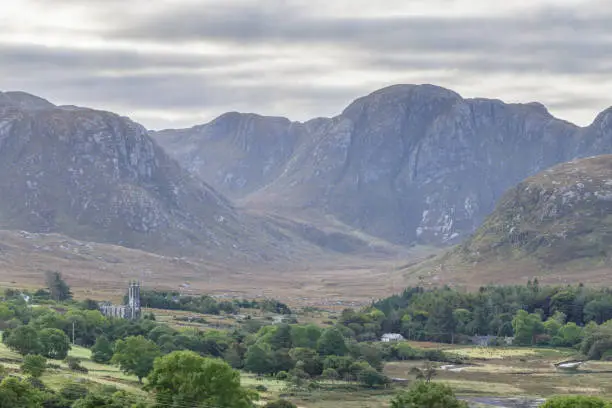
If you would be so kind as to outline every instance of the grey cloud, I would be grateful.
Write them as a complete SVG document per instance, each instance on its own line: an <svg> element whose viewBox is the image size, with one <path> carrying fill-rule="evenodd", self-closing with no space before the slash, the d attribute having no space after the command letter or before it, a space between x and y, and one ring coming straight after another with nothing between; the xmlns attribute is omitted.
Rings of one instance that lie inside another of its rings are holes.
<svg viewBox="0 0 612 408"><path fill-rule="evenodd" d="M548 52L514 53L499 52L494 54L490 52L475 51L468 54L442 55L408 52L389 53L381 51L356 52L351 58L354 63L363 66L399 71L410 69L456 69L476 73L525 73L543 71L550 73L588 75L608 74L612 69L612 43L600 48L601 53L594 51L586 51L577 49L576 54L588 54L589 58L578 55L564 55L560 50L559 54Z"/></svg>
<svg viewBox="0 0 612 408"><path fill-rule="evenodd" d="M144 38L157 41L202 41L225 42L246 48L274 44L334 47L359 53L371 53L371 63L380 66L429 69L439 66L480 71L494 70L545 71L571 73L585 71L603 72L612 68L612 39L609 35L609 28L612 24L612 12L604 10L586 16L572 9L556 8L541 9L528 14L503 16L459 18L413 16L386 18L360 18L314 17L294 7L284 6L276 2L276 7L258 7L252 4L239 7L226 6L201 11L184 8L150 18L132 21L128 27L117 27L111 34L121 38ZM445 61L433 61L429 65L425 59L416 60L415 53L443 54ZM452 54L468 58L453 61Z"/></svg>
<svg viewBox="0 0 612 408"><path fill-rule="evenodd" d="M76 79L69 84L65 85L67 91L77 91L81 89L87 89L102 101L119 102L131 104L140 108L173 109L188 108L193 106L204 107L226 106L237 102L255 107L266 101L283 100L309 100L313 99L331 101L345 98L353 93L352 89L329 87L314 88L295 84L264 82L256 84L233 87L206 76L192 75L171 76L165 75L151 75L147 76L93 77Z"/></svg>
<svg viewBox="0 0 612 408"><path fill-rule="evenodd" d="M274 77L257 79L257 72L245 71L242 77L220 71L213 73L191 73L172 75L162 73L106 75L88 71L87 66L73 69L63 64L64 72L51 73L42 69L23 71L23 75L16 75L15 65L1 64L0 75L4 78L3 83L8 89L23 90L39 95L59 104L76 104L114 111L121 114L142 111L190 112L197 111L210 112L207 117L199 116L199 122L203 122L228 110L246 110L266 114L284 114L290 116L294 112L299 119L306 119L321 111L339 112L346 103L360 95L355 89L329 86L314 87L301 84L299 77L306 74L305 70L294 69L295 81L277 82ZM163 127L163 121L153 119L149 116L145 125ZM37 57L20 67L36 66ZM248 80L249 84L231 85L237 80ZM182 121L180 126L190 126L196 124ZM109 63L109 69L115 66Z"/></svg>
<svg viewBox="0 0 612 408"><path fill-rule="evenodd" d="M2 57L2 65L0 69L6 70L10 68L13 72L20 72L20 70L41 69L69 69L74 72L81 70L122 70L151 67L156 68L209 68L227 65L233 65L245 61L242 57L229 55L223 56L191 55L171 53L159 53L122 50L117 50L49 47L33 45L20 45L0 44L0 53Z"/></svg>
<svg viewBox="0 0 612 408"><path fill-rule="evenodd" d="M586 107L596 106L600 106L602 111L603 110L612 105L610 98L596 97L587 97L583 95L559 95L558 99L550 101L547 105L550 109L559 110L590 110L593 115L593 120L600 111L594 112Z"/></svg>
<svg viewBox="0 0 612 408"><path fill-rule="evenodd" d="M384 18L350 18L311 13L306 2L266 0L254 1L217 1L207 7L179 4L158 13L143 11L124 2L91 0L91 15L99 13L107 28L78 34L104 36L110 48L117 42L134 45L134 50L113 49L103 50L76 48L49 48L27 45L0 44L2 86L37 93L55 102L86 105L118 111L123 114L160 111L221 113L225 110L248 110L300 119L337 113L353 99L391 82L392 78L417 78L416 72L423 72L423 82L441 83L450 87L463 83L478 83L479 77L506 73L544 75L578 74L581 79L607 74L612 68L612 39L609 35L612 18L611 11L555 8L517 15L459 18L409 16ZM222 57L184 53L138 52L140 41L150 45L161 44L165 46L213 44L229 51ZM542 102L555 102L554 109L567 110L601 106L601 96L586 97L572 106L573 95L560 89L560 96ZM344 69L351 70L357 79L345 86L333 85L335 77L341 82ZM277 63L288 50L294 59L289 63ZM75 0L58 0L65 8L81 3ZM520 92L532 100L537 98L530 88ZM499 89L513 89L521 84L500 84ZM359 73L368 74L368 80L359 81ZM39 3L50 4L51 0L33 0ZM325 74L325 83L316 79ZM381 79L372 81L373 74Z"/></svg>
<svg viewBox="0 0 612 408"><path fill-rule="evenodd" d="M515 47L524 42L538 46L553 43L583 43L582 35L596 35L587 41L597 40L599 36L607 36L612 14L604 10L596 15L584 17L562 9L547 9L528 14L499 17L459 18L411 16L386 18L362 18L316 17L305 14L294 7L285 6L263 7L251 4L243 7L227 6L204 10L198 9L181 8L156 16L138 19L122 26L120 22L110 34L120 37L144 38L162 41L193 41L213 39L241 44L274 42L305 43L315 42L395 47L405 45L420 47L430 50L444 50L471 49L476 46L490 48L500 46Z"/></svg>
<svg viewBox="0 0 612 408"><path fill-rule="evenodd" d="M301 93L297 88L301 80L326 72L325 68L297 64L271 70L268 64L275 64L274 55L238 55L212 56L189 54L171 54L117 50L103 50L0 44L0 53L2 60L0 71L4 86L25 85L29 87L38 84L57 88L53 91L63 95L74 94L78 91L113 101L126 99L132 103L139 103L146 107L186 107L196 103L212 104L234 99L242 92L265 91L269 94L280 88L284 97L289 91L304 95L333 97L334 91L332 86L327 95L312 95L312 90L307 87ZM285 88L279 81L279 74L289 83ZM165 70L177 68L177 72L169 73ZM249 85L259 82L260 86ZM146 72L138 71L147 68Z"/></svg>

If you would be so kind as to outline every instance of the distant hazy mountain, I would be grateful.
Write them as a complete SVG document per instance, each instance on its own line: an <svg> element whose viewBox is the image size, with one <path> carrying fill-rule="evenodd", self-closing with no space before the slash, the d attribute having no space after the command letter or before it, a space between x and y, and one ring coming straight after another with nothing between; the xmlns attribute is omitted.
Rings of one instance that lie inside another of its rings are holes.
<svg viewBox="0 0 612 408"><path fill-rule="evenodd" d="M612 110L602 113L590 127L582 128L554 117L539 103L507 104L498 100L464 99L453 91L430 85L396 85L378 91L355 101L339 115L330 119L321 118L302 123L291 122L287 119L250 114L228 113L207 124L188 129L153 132L154 138L179 162L220 191L231 196L247 207L274 211L294 215L318 213L321 220L333 219L350 227L395 243L406 244L412 243L437 244L454 242L475 230L492 210L504 191L526 178L554 165L580 157L612 152Z"/></svg>
<svg viewBox="0 0 612 408"><path fill-rule="evenodd" d="M295 261L321 254L377 251L382 250L346 232L324 231L311 225L275 216L249 214L236 210L229 201L207 184L184 169L157 145L141 125L112 113L71 106L56 106L46 100L21 92L0 93L0 229L47 233L54 232L83 240L109 243L161 253L193 255L215 261L249 261L281 259Z"/></svg>

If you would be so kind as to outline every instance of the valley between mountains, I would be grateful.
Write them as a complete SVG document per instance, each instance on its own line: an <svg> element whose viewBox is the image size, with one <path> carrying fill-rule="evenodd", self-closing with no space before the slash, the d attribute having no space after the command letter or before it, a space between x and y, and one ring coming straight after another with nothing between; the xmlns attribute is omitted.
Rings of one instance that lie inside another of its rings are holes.
<svg viewBox="0 0 612 408"><path fill-rule="evenodd" d="M42 98L21 92L0 92L0 280L4 286L40 285L44 270L61 270L78 294L113 293L129 278L142 279L148 286L175 287L182 284L208 292L284 298L301 303L365 302L402 290L407 284L422 283L477 287L485 283L520 282L537 276L543 282L610 283L612 266L612 108L598 114L591 125L582 128L554 117L538 102L511 104L489 99L465 99L453 91L431 85L395 85L358 99L336 116L300 122L248 113L229 112L208 123L191 128L152 131L118 114L74 106L57 106Z"/></svg>

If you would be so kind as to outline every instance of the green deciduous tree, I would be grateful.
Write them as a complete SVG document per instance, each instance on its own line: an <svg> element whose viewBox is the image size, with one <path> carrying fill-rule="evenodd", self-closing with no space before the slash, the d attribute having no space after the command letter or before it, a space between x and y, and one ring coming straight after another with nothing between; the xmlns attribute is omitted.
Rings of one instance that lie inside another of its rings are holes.
<svg viewBox="0 0 612 408"><path fill-rule="evenodd" d="M13 377L6 377L0 384L0 408L40 408L43 400L42 394L26 381L20 380Z"/></svg>
<svg viewBox="0 0 612 408"><path fill-rule="evenodd" d="M266 374L274 372L274 362L272 352L267 344L254 344L248 348L245 357L244 368L248 371L259 374Z"/></svg>
<svg viewBox="0 0 612 408"><path fill-rule="evenodd" d="M544 331L546 334L552 337L557 336L559 331L562 326L562 323L561 323L557 320L551 317L543 323Z"/></svg>
<svg viewBox="0 0 612 408"><path fill-rule="evenodd" d="M569 322L563 326L559 329L558 334L559 343L554 345L563 346L573 346L578 344L581 342L583 334L583 328L579 327L573 322Z"/></svg>
<svg viewBox="0 0 612 408"><path fill-rule="evenodd" d="M20 326L10 332L9 336L5 339L4 343L10 348L23 355L32 354L37 354L41 348L38 333L33 327L27 326Z"/></svg>
<svg viewBox="0 0 612 408"><path fill-rule="evenodd" d="M393 345L393 352L396 356L397 359L402 360L411 360L415 359L419 356L419 352L408 343L406 342L402 342Z"/></svg>
<svg viewBox="0 0 612 408"><path fill-rule="evenodd" d="M170 407L202 406L221 407L244 408L251 407L255 395L241 387L239 373L222 360L202 357L193 352L187 351L176 351L156 360L153 370L149 376L147 388L155 392L155 397L159 406Z"/></svg>
<svg viewBox="0 0 612 408"><path fill-rule="evenodd" d="M580 351L584 354L591 360L599 360L608 352L612 349L612 321L598 326L594 324L588 324L584 329L584 335L580 347Z"/></svg>
<svg viewBox="0 0 612 408"><path fill-rule="evenodd" d="M301 325L296 325L292 326L291 333L292 342L294 347L300 347L307 348L316 349L317 343L321 335L322 331L319 327L311 324L303 326Z"/></svg>
<svg viewBox="0 0 612 408"><path fill-rule="evenodd" d="M557 396L559 397L554 397L546 401L540 408L611 408L612 404L598 397L590 396Z"/></svg>
<svg viewBox="0 0 612 408"><path fill-rule="evenodd" d="M162 354L157 345L142 336L132 336L122 340L117 341L114 354L111 361L120 366L121 370L128 374L132 374L138 377L139 383L150 372L153 367L154 360Z"/></svg>
<svg viewBox="0 0 612 408"><path fill-rule="evenodd" d="M105 364L110 362L113 356L113 348L111 343L106 336L100 336L96 341L95 345L91 348L92 353L91 357L94 362L98 363Z"/></svg>
<svg viewBox="0 0 612 408"><path fill-rule="evenodd" d="M331 328L324 331L317 343L317 349L320 354L325 355L333 355L342 356L346 354L348 350L343 336L340 331L335 328Z"/></svg>
<svg viewBox="0 0 612 408"><path fill-rule="evenodd" d="M558 292L551 297L551 309L556 313L558 312L563 313L566 317L572 313L573 307L576 300L576 293L572 288L567 290L562 290ZM560 323L566 323L564 321Z"/></svg>
<svg viewBox="0 0 612 408"><path fill-rule="evenodd" d="M284 349L288 349L292 347L291 325L286 324L281 324L276 326L274 331L268 341L273 350Z"/></svg>
<svg viewBox="0 0 612 408"><path fill-rule="evenodd" d="M53 359L64 360L68 354L68 352L71 348L70 341L67 335L61 330L54 328L47 328L41 330L39 333L39 340L41 347L41 354L46 357Z"/></svg>
<svg viewBox="0 0 612 408"><path fill-rule="evenodd" d="M303 368L305 372L311 376L317 376L321 374L323 369L323 364L318 354L315 350L307 348L294 348L289 353L290 357L296 362L301 361L303 364Z"/></svg>
<svg viewBox="0 0 612 408"><path fill-rule="evenodd" d="M341 377L340 376L336 370L332 368L327 368L323 370L322 377L325 379L332 381L332 382L337 380Z"/></svg>
<svg viewBox="0 0 612 408"><path fill-rule="evenodd" d="M329 356L324 359L324 369L332 368L332 369L336 370L340 377L340 378L344 378L350 375L351 366L355 362L351 357L345 356Z"/></svg>
<svg viewBox="0 0 612 408"><path fill-rule="evenodd" d="M126 407L135 408L145 408L145 403L136 403L134 397L123 391L118 391L111 394L99 392L95 393L88 393L85 397L78 400L72 405L72 408L128 408Z"/></svg>
<svg viewBox="0 0 612 408"><path fill-rule="evenodd" d="M597 300L593 300L589 302L585 305L584 312L584 321L594 321L598 324L601 324L611 319L612 319L612 300L608 298Z"/></svg>
<svg viewBox="0 0 612 408"><path fill-rule="evenodd" d="M354 358L358 360L360 359L365 361L377 370L381 371L384 365L383 358L383 353L380 348L373 344L362 343L352 344L350 348L350 353Z"/></svg>
<svg viewBox="0 0 612 408"><path fill-rule="evenodd" d="M4 322L9 320L13 318L15 315L14 311L10 309L7 305L3 304L0 304L0 321Z"/></svg>
<svg viewBox="0 0 612 408"><path fill-rule="evenodd" d="M391 382L388 377L372 368L367 368L359 373L358 378L359 382L367 387L372 388L381 387L386 385Z"/></svg>
<svg viewBox="0 0 612 408"><path fill-rule="evenodd" d="M43 356L37 355L26 355L23 360L21 365L21 369L24 373L29 375L34 378L40 378L43 374L46 369L47 361Z"/></svg>
<svg viewBox="0 0 612 408"><path fill-rule="evenodd" d="M514 343L520 345L531 345L535 344L535 337L539 334L543 333L544 329L544 326L541 320L541 315L534 313L530 314L524 310L519 310L512 321L512 324L514 332Z"/></svg>
<svg viewBox="0 0 612 408"><path fill-rule="evenodd" d="M455 396L451 388L446 385L439 383L431 383L419 382L408 391L401 393L391 400L391 408L468 408L467 403L458 400Z"/></svg>

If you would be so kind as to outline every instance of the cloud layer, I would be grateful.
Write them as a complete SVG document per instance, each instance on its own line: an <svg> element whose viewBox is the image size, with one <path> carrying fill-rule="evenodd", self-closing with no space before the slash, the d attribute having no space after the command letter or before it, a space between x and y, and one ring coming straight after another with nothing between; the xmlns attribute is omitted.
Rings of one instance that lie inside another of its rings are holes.
<svg viewBox="0 0 612 408"><path fill-rule="evenodd" d="M342 0L327 1L277 0L159 0L154 2L107 0L24 0L13 2L0 13L0 53L0 89L29 91L58 103L86 105L124 113L152 128L187 126L205 122L226 111L234 110L286 116L296 120L337 114L352 100L381 87L396 83L432 83L451 88L466 97L488 97L525 102L537 100L547 105L554 114L583 125L591 122L597 113L612 104L612 35L612 11L603 0L517 0L503 5L481 0L384 1Z"/></svg>

